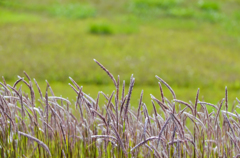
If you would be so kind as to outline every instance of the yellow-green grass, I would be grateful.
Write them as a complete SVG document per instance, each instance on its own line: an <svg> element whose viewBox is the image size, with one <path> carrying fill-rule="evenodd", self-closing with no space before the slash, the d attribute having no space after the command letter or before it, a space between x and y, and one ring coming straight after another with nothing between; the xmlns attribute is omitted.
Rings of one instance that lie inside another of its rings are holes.
<svg viewBox="0 0 240 158"><path fill-rule="evenodd" d="M134 89L140 89L134 95L139 96L141 89L146 89L144 98L150 97L148 93L158 94L157 82L154 76L159 75L171 85L184 99L192 101L199 86L202 94L211 102L218 102L223 96L223 90L226 85L235 98L238 94L240 74L239 52L240 48L239 31L239 11L238 2L214 2L219 8L212 12L201 9L202 5L209 8L212 4L201 4L191 1L184 1L176 7L172 5L159 16L152 14L137 15L130 6L136 2L131 0L131 4L126 1L117 2L113 4L109 1L94 1L90 3L84 0L80 3L95 9L96 14L85 18L73 18L63 15L52 14L56 7L60 8L65 4L70 5L78 2L72 1L61 1L63 2L49 1L34 2L25 0L17 4L1 1L0 12L0 28L1 32L0 41L0 75L5 77L8 81L16 79L16 75L21 74L24 70L31 76L42 82L46 79L53 84L59 85L59 94L64 95L66 88L61 88L60 84L67 86L68 76L73 77L78 83L82 83L87 92L89 86L89 93L96 96L93 90L97 88L96 92L103 87L110 87L111 81L97 66L91 59L95 58L111 71L116 78L119 74L128 84L131 73L136 77L136 83ZM193 16L189 18L180 16L188 6L193 12ZM214 14L221 14L222 18L212 21L207 18ZM107 34L101 34L101 30L107 30ZM113 88L107 88L109 95ZM179 16L173 16L179 12Z"/></svg>
<svg viewBox="0 0 240 158"><path fill-rule="evenodd" d="M106 19L110 24L111 29L118 33L111 35L96 35L89 33L89 29L93 23L96 23L96 19L77 20L77 21L42 18L38 23L6 23L0 25L2 31L0 40L1 46L1 64L0 73L8 79L12 79L14 75L19 74L24 70L38 79L47 79L53 81L66 81L68 76L73 76L77 81L87 83L96 83L100 84L109 83L93 63L91 59L95 58L102 62L115 75L119 74L125 79L133 73L138 79L140 84L153 85L154 81L153 75L157 74L168 80L170 84L186 87L194 85L212 86L220 86L225 84L229 84L234 87L239 87L239 80L240 76L238 72L240 65L238 61L239 53L239 43L237 38L229 35L224 32L219 32L222 26L205 23L200 23L190 20L180 20L164 19L158 22L152 22L136 26L137 33L125 33L124 26L119 27L122 21L113 22ZM122 23L126 23L132 20L124 19ZM132 27L134 31L134 23Z"/></svg>
<svg viewBox="0 0 240 158"><path fill-rule="evenodd" d="M96 99L98 91L102 91L109 96L115 89L109 77L91 60L96 57L115 77L119 76L129 84L129 77L132 73L136 79L130 103L132 107L137 108L141 91L144 90L143 102L146 103L148 111L152 114L151 94L160 99L160 92L155 75L159 76L172 86L176 94L177 99L194 102L198 86L200 90L199 100L217 104L224 96L225 85L228 87L228 111L232 111L233 100L240 95L240 69L239 58L240 42L239 35L240 7L238 1L204 1L200 2L189 0L158 0L144 0L120 1L98 0L88 1L64 0L60 1L54 0L32 1L28 0L16 1L6 1L0 0L0 76L4 76L12 86L17 75L23 75L23 69L32 77L36 78L43 92L47 88L44 79L48 80L56 96L62 96L74 102L77 96L67 83L71 81L67 78L70 76L83 86L83 91ZM33 154L40 157L47 156L43 149L32 142L31 148L27 149L27 139L15 133L13 139L13 144L8 144L12 133L11 118L6 123L6 136L1 133L1 154L6 153L8 157L13 153L23 157ZM67 140L65 144L61 142L62 133L64 138L63 126L61 131L55 129L55 139L52 139L39 128L34 129L36 135L30 132L30 127L38 127L30 124L29 119L24 119L29 128L26 132L47 144L54 156L61 155L65 152L71 158L70 144L66 144L73 131L65 130ZM197 141L197 148L202 153L202 143L206 138L207 146L216 149L207 139L212 139L215 130L205 130L202 136L199 132L204 129L201 124L201 130L194 132L194 141ZM94 144L83 141L77 142L73 152L74 156L86 156L85 152L95 153ZM230 137L217 149L226 151L233 157L233 145ZM224 130L231 131L222 124L223 119L221 110L219 117L221 138L228 138L224 133L234 136L234 132L228 133ZM23 131L21 120L24 116L19 112L15 123L21 127L19 131ZM171 101L172 97L167 87L163 87L164 95ZM80 115L71 104L70 110L78 120ZM100 108L108 102L101 95L100 100ZM180 119L182 121L193 131L194 124ZM207 116L216 117L216 113L211 113L212 109L208 107ZM145 128L149 128L145 119L145 127L135 132L145 133ZM205 111L198 106L199 114L205 118ZM129 141L128 146L133 149L137 142ZM212 149L210 153L204 153L213 157L216 152ZM111 154L111 144L107 148L106 154ZM165 133L175 133L176 129L172 128ZM163 114L158 105L156 105L158 114ZM206 124L206 120L202 119L207 129L211 127ZM140 1L145 9L136 5ZM29 94L24 84L22 89ZM121 134L122 141L128 140ZM128 91L128 86L125 87L125 96ZM218 109L224 110L226 103L224 102L223 107ZM229 127L233 126L234 122L228 123ZM119 148L117 153L113 150L113 154L119 155ZM95 131L95 126L88 128ZM144 125L144 120L141 119L141 124ZM103 134L100 129L97 134ZM198 119L196 125L200 127ZM213 131L208 138L209 131ZM18 145L16 151L15 140ZM147 157L142 154L138 157ZM90 123L89 117L85 119ZM86 134L83 138L89 138ZM230 121L234 120L229 116ZM178 128L177 133L181 133ZM49 114L53 115L52 110ZM37 95L36 87L34 89ZM235 106L234 110L238 111Z"/></svg>
<svg viewBox="0 0 240 158"><path fill-rule="evenodd" d="M156 80L156 84L152 86L134 86L132 95L130 103L132 107L136 109L138 107L140 95L142 90L144 91L143 97L143 101L147 106L151 113L152 110L152 106L150 94L154 95L155 97L159 98L161 97L157 79ZM200 88L199 100L211 103L217 105L221 99L225 97L225 87L223 86L220 88ZM50 85L56 97L57 96L67 98L73 103L76 101L76 94L74 91L67 83L71 83L70 79L69 82L64 83L60 82L49 82ZM109 97L113 91L116 91L113 84L109 85L93 85L83 84L79 83L80 86L83 86L83 91L94 99L97 99L98 92L102 91L104 93ZM175 92L178 99L186 101L186 102L190 101L194 103L197 91L197 87L193 88L184 88L172 87ZM231 110L232 105L236 105L236 97L240 98L240 90L228 89L228 95L230 110ZM163 86L164 96L169 99L173 99L171 94L167 88ZM37 81L43 93L46 88L46 82L42 81ZM103 95L100 94L100 106L106 105L106 100ZM29 94L29 89L23 84L21 84L24 91ZM39 98L39 94L38 93L37 88L34 83L34 88L36 96ZM128 84L125 87L125 96L128 92ZM7 82L12 86L15 82ZM209 105L208 110L212 109ZM122 93L122 89L120 89L120 94ZM71 105L74 106L74 104Z"/></svg>

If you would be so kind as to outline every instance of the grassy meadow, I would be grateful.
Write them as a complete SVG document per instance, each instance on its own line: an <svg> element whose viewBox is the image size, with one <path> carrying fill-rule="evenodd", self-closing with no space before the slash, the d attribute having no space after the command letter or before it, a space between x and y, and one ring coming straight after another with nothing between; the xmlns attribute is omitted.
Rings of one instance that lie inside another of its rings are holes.
<svg viewBox="0 0 240 158"><path fill-rule="evenodd" d="M0 40L0 64L0 75L9 81L13 81L25 70L31 76L41 81L46 79L50 82L67 83L69 75L82 85L109 85L111 81L98 69L92 60L96 59L105 65L115 76L119 75L129 85L129 77L132 73L136 78L136 86L156 87L157 82L154 76L158 75L165 79L172 86L176 89L189 89L188 95L193 97L193 89L200 88L207 91L211 89L212 95L221 96L220 93L226 85L236 96L240 87L240 75L239 71L240 65L238 61L240 44L239 34L240 7L238 1L206 1L176 0L165 1L147 0L138 0L114 2L108 1L73 1L69 0L59 1L52 0L37 2L25 0L20 1L14 0L10 1L0 0L0 27L1 31Z"/></svg>
<svg viewBox="0 0 240 158"><path fill-rule="evenodd" d="M0 75L7 81L1 80L0 99L0 157L126 157L185 157L240 157L239 128L239 101L235 100L240 96L240 0L121 0L117 1L103 0L43 0L39 1L25 0L0 0ZM105 66L111 73L102 71L101 64ZM33 77L38 81L41 92L34 82ZM125 80L126 86L124 96L122 88ZM27 142L32 146L27 149ZM159 86L158 81L162 86L162 92ZM101 62L96 64L93 59ZM74 88L69 87L69 82ZM157 79L155 75L162 78ZM120 78L118 83L118 74Z"/></svg>

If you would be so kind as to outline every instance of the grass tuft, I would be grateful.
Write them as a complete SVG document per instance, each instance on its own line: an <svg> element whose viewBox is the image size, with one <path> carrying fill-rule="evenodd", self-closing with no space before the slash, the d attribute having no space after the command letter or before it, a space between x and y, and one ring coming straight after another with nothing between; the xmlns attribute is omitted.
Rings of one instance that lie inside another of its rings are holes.
<svg viewBox="0 0 240 158"><path fill-rule="evenodd" d="M209 1L200 0L198 3L200 9L208 11L219 11L220 9L220 7L218 3Z"/></svg>
<svg viewBox="0 0 240 158"><path fill-rule="evenodd" d="M190 18L194 17L194 10L185 8L173 8L169 10L168 13L170 16L180 18Z"/></svg>
<svg viewBox="0 0 240 158"><path fill-rule="evenodd" d="M75 4L59 5L57 5L53 6L55 7L49 8L49 11L52 15L62 17L77 19L81 18L85 18L92 17L96 15L96 11L92 6L83 4L78 4L79 3Z"/></svg>
<svg viewBox="0 0 240 158"><path fill-rule="evenodd" d="M94 23L96 24L92 24L89 29L89 32L92 34L105 35L109 35L114 33L113 29L109 24L103 23Z"/></svg>

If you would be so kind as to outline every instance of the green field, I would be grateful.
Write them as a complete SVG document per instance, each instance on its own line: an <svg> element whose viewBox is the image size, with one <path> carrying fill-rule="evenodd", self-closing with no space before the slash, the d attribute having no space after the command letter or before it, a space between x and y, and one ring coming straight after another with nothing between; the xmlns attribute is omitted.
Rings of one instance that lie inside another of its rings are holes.
<svg viewBox="0 0 240 158"><path fill-rule="evenodd" d="M56 94L74 99L72 90L67 84L70 76L83 86L83 90L95 97L98 91L103 91L107 94L111 94L114 89L112 82L92 59L96 59L109 69L114 76L120 75L121 79L129 83L131 74L135 75L136 81L133 93L132 105L136 105L141 89L145 89L144 100L150 106L150 94L160 95L156 75L162 78L173 87L179 99L186 100L194 100L198 88L200 88L200 96L204 96L205 101L216 103L224 96L225 85L229 90L229 99L231 104L240 92L240 64L239 60L240 40L240 0L220 1L164 0L142 0L120 1L114 2L107 0L78 1L70 0L59 1L55 0L34 1L26 0L0 0L0 75L4 76L6 80L12 83L17 79L17 75L23 76L24 69L32 77L36 78L44 89L46 79L50 82ZM166 96L170 96L169 92L164 89Z"/></svg>
<svg viewBox="0 0 240 158"><path fill-rule="evenodd" d="M105 0L0 0L0 76L4 76L6 81L0 81L0 157L34 157L38 158L59 157L63 158L80 157L114 157L119 158L144 157L203 157L239 157L240 153L240 122L239 109L240 87L240 0L121 0L117 1ZM125 93L122 94L123 82L126 81ZM163 88L160 94L159 80ZM35 77L40 87L33 81ZM143 98L139 95L144 89ZM169 88L168 84L172 87L175 93ZM111 71L112 76L104 67ZM72 89L68 83L74 85ZM155 74L161 78L156 79Z"/></svg>

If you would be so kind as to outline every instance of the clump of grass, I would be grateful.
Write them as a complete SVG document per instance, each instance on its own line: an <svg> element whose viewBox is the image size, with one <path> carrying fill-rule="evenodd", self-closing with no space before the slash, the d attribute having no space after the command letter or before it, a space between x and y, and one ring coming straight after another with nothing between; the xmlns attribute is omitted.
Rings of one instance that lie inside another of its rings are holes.
<svg viewBox="0 0 240 158"><path fill-rule="evenodd" d="M240 102L237 98L238 105L230 107L228 100L228 92L226 86L225 93L225 97L216 105L199 100L200 89L197 90L195 101L188 103L178 99L173 89L164 80L157 76L156 77L159 82L160 93L161 99L151 95L154 112L149 112L146 105L142 102L143 94L143 90L140 96L139 104L137 110L133 109L131 105L131 96L134 91L135 77L131 76L128 92L125 92L125 80L120 87L120 77L116 78L98 61L94 60L106 73L111 79L115 87L115 91L109 96L100 91L96 100L83 92L83 87L79 86L70 76L71 83L70 86L76 94L76 99L72 104L68 99L54 95L54 92L47 80L47 86L45 92L40 89L36 80L31 78L28 74L24 72L26 79L21 77L11 86L7 84L3 77L3 82L0 82L1 87L0 92L0 153L1 157L107 157L177 157L238 157L240 153L239 130L240 117L237 112ZM172 100L165 99L162 87L163 85L167 87L172 95ZM22 88L21 83L29 88L29 94L22 92ZM100 97L106 100L105 104L99 106L99 101ZM34 93L34 88L37 88L40 98L36 98L37 94ZM209 113L207 106L211 106L215 109Z"/></svg>
<svg viewBox="0 0 240 158"><path fill-rule="evenodd" d="M92 6L84 4L80 4L76 3L78 4L72 4L60 5L56 5L53 7L49 8L49 11L52 15L62 17L72 18L76 19L81 18L86 18L95 16L96 12L95 8L92 7Z"/></svg>
<svg viewBox="0 0 240 158"><path fill-rule="evenodd" d="M165 9L170 8L174 6L175 6L181 2L178 0L135 0L134 3L135 7L140 8L148 9L159 8Z"/></svg>
<svg viewBox="0 0 240 158"><path fill-rule="evenodd" d="M200 9L210 11L219 11L220 9L220 7L218 3L211 1L205 1L201 0L201 2L200 0L198 4Z"/></svg>
<svg viewBox="0 0 240 158"><path fill-rule="evenodd" d="M112 28L109 24L103 23L94 23L96 24L92 24L89 29L89 32L92 34L96 34L109 35L114 33L113 29Z"/></svg>
<svg viewBox="0 0 240 158"><path fill-rule="evenodd" d="M169 10L168 13L169 15L173 17L184 18L189 18L194 17L194 11L192 9L184 8L173 8Z"/></svg>
<svg viewBox="0 0 240 158"><path fill-rule="evenodd" d="M178 0L134 0L130 6L130 8L131 12L132 12L139 15L143 15L158 16L164 14L166 11L167 10L172 8L180 4L180 1Z"/></svg>
<svg viewBox="0 0 240 158"><path fill-rule="evenodd" d="M88 32L92 34L100 35L104 35L121 34L132 34L138 32L138 27L134 25L130 24L125 24L119 25L115 23L110 23L107 21L98 21L100 22L95 22L90 25L89 28Z"/></svg>

